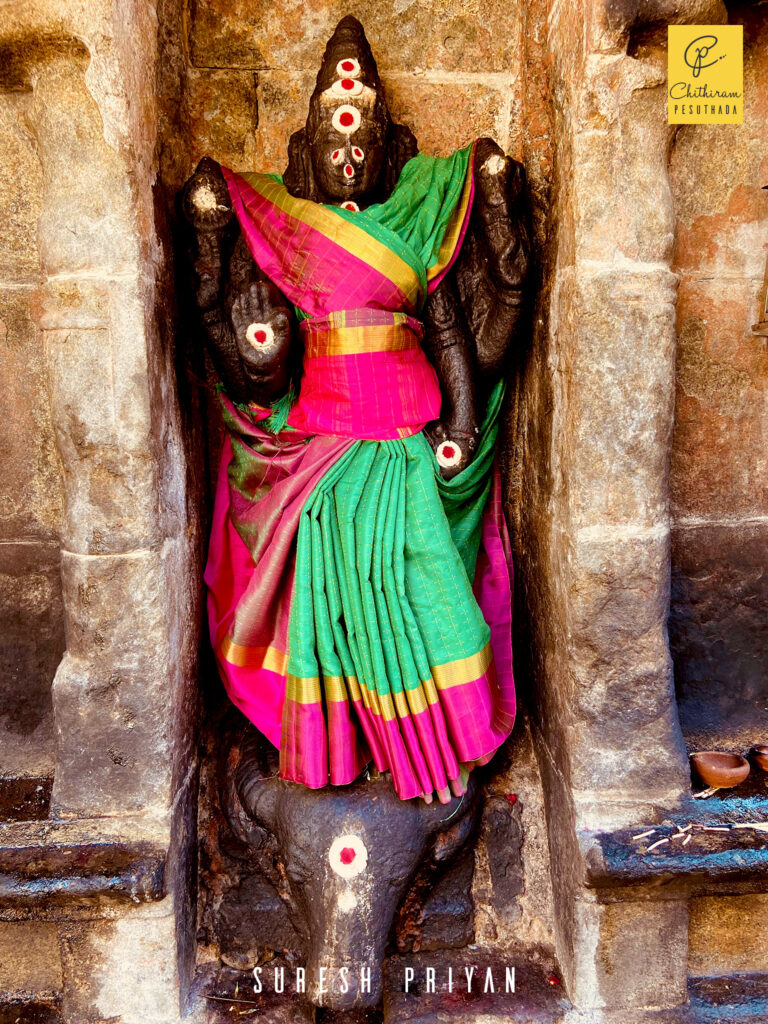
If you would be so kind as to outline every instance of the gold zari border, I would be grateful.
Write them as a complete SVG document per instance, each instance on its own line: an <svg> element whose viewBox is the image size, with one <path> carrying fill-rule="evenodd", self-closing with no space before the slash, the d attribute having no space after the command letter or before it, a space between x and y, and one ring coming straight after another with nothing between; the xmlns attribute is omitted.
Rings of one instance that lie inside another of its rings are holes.
<svg viewBox="0 0 768 1024"><path fill-rule="evenodd" d="M418 276L409 265L388 247L363 229L317 203L291 196L285 187L262 174L248 172L240 175L256 192L284 213L324 235L329 241L341 246L352 255L375 268L402 292L411 306L417 307L420 290ZM243 197L243 203L247 209L247 197Z"/></svg>
<svg viewBox="0 0 768 1024"><path fill-rule="evenodd" d="M439 251L437 261L427 272L427 280L431 281L438 276L450 261L458 244L461 232L466 215L472 189L473 182L475 146L473 147L461 198L454 211L443 238Z"/></svg>
<svg viewBox="0 0 768 1024"><path fill-rule="evenodd" d="M307 329L305 341L305 357L317 357L384 352L409 351L420 347L416 336L411 328L404 325L366 325L366 326L334 328L327 331Z"/></svg>
<svg viewBox="0 0 768 1024"><path fill-rule="evenodd" d="M219 645L220 656L229 663L238 667L261 668L275 672L280 675L286 675L288 657L286 653L270 646L251 646L238 644L230 636L225 636Z"/></svg>
<svg viewBox="0 0 768 1024"><path fill-rule="evenodd" d="M286 677L286 698L299 704L320 703L324 693L326 701L339 702L349 699L360 701L372 713L388 721L421 713L430 705L439 703L439 691L466 684L482 677L492 665L493 659L490 642L479 652L466 658L432 667L432 675L415 687L390 694L381 694L362 683L354 676L328 676L318 677L299 677L286 672L288 655L274 647L251 647L237 644L229 637L225 637L219 648L222 657L234 666L266 669Z"/></svg>

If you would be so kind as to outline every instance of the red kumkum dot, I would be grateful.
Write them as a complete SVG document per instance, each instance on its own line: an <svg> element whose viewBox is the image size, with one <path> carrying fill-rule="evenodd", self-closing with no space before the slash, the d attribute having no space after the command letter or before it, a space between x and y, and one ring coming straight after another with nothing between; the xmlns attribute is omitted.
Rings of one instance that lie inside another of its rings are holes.
<svg viewBox="0 0 768 1024"><path fill-rule="evenodd" d="M455 449L449 445L445 445L442 452L444 458L449 459L454 457L455 453Z"/></svg>
<svg viewBox="0 0 768 1024"><path fill-rule="evenodd" d="M354 63L348 60L343 62L341 66L344 71L349 72L354 71Z"/></svg>
<svg viewBox="0 0 768 1024"><path fill-rule="evenodd" d="M341 114L339 118L339 122L342 126L347 127L352 125L354 119L352 114L347 111Z"/></svg>
<svg viewBox="0 0 768 1024"><path fill-rule="evenodd" d="M344 173L346 177L352 177L354 173L354 170L350 164L346 164L344 168Z"/></svg>
<svg viewBox="0 0 768 1024"><path fill-rule="evenodd" d="M267 338L267 334L265 330L262 329L255 332L255 339L258 343L262 344L266 342Z"/></svg>
<svg viewBox="0 0 768 1024"><path fill-rule="evenodd" d="M354 88L355 82L351 79L342 79L341 82L341 87L346 90L350 90Z"/></svg>
<svg viewBox="0 0 768 1024"><path fill-rule="evenodd" d="M346 847L341 850L340 854L340 858L341 862L345 865L351 864L354 860L356 856L355 850L348 847Z"/></svg>
<svg viewBox="0 0 768 1024"><path fill-rule="evenodd" d="M505 794L506 798L511 806L514 806L517 800L516 794L512 793Z"/></svg>

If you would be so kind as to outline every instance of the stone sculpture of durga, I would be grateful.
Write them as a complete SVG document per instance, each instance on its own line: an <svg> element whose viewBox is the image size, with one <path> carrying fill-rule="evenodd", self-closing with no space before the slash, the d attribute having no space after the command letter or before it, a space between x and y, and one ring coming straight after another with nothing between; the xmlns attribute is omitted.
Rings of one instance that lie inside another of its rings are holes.
<svg viewBox="0 0 768 1024"><path fill-rule="evenodd" d="M360 22L348 16L339 23L325 50L305 128L291 136L286 174L236 173L205 158L184 188L181 207L189 224L197 310L222 383L221 406L226 429L206 576L211 635L222 679L232 700L279 751L280 777L314 788L352 783L369 764L390 776L398 797L448 800L464 792L469 768L488 760L512 729L515 710L511 648L510 553L494 456L507 355L518 329L529 256L523 168L486 137L446 158L422 155L410 130L390 119L378 71Z"/></svg>

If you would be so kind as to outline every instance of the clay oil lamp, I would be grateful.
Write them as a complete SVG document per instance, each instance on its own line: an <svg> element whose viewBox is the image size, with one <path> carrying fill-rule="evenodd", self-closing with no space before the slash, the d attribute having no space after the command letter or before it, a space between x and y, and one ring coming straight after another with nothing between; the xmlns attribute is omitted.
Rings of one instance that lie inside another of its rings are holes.
<svg viewBox="0 0 768 1024"><path fill-rule="evenodd" d="M764 771L768 772L768 745L763 744L759 745L755 745L751 751L752 756L756 764Z"/></svg>
<svg viewBox="0 0 768 1024"><path fill-rule="evenodd" d="M693 795L698 799L703 799L712 795L720 789L728 789L736 787L746 779L750 771L749 761L741 755L719 751L702 751L689 755L697 774L701 780L708 788L700 793Z"/></svg>

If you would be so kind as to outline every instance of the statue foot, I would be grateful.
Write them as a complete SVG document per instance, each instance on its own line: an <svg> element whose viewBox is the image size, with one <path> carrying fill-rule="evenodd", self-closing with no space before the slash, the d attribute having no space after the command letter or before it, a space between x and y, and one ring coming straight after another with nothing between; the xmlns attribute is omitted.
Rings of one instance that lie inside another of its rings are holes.
<svg viewBox="0 0 768 1024"><path fill-rule="evenodd" d="M463 765L460 768L460 774L457 779L449 780L449 785L442 789L437 791L437 798L441 804L446 804L450 803L452 799L462 797L466 794L469 775L472 765L467 766ZM429 804L432 800L432 794L429 794L429 799L424 795L421 797Z"/></svg>
<svg viewBox="0 0 768 1024"><path fill-rule="evenodd" d="M460 797L466 794L470 771L473 765L462 765L460 768L460 774L459 778L450 782L450 787L454 797Z"/></svg>
<svg viewBox="0 0 768 1024"><path fill-rule="evenodd" d="M460 765L460 776L456 779L450 780L447 786L435 792L425 792L420 795L420 799L427 805L432 804L435 794L440 804L448 804L453 799L466 795L468 787L469 774L473 768L487 764L497 751L492 752L473 761ZM389 772L383 772L381 778L389 778Z"/></svg>

